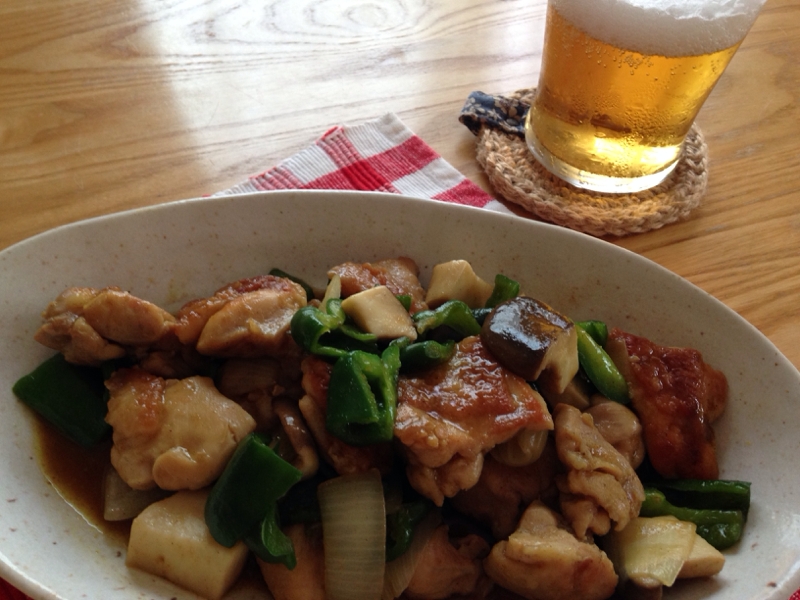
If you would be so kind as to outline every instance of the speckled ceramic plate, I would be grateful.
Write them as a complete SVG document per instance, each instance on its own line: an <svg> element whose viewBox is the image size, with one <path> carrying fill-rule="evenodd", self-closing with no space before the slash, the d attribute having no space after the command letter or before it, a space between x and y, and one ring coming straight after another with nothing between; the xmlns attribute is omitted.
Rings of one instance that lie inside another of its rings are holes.
<svg viewBox="0 0 800 600"><path fill-rule="evenodd" d="M11 394L11 384L50 354L32 340L42 308L68 285L119 286L172 310L191 298L209 294L227 282L279 267L323 286L327 267L345 260L368 260L407 255L419 262L424 282L433 264L450 259L465 258L489 281L500 271L519 280L526 291L577 319L597 318L665 344L693 346L701 350L706 360L727 373L731 392L729 408L716 427L723 477L752 481L753 504L743 541L728 553L724 572L713 579L683 584L667 593L668 599L785 600L800 584L800 479L796 464L800 451L796 425L800 411L800 374L763 335L725 306L691 284L651 262L612 245L571 231L487 211L389 195L342 192L274 192L262 194L190 200L107 216L55 229L0 251L0 575L37 600L97 598L108 600L196 598L168 583L124 567L124 548L101 534L55 493L36 464L30 414ZM229 595L240 600L259 596L244 586Z"/></svg>

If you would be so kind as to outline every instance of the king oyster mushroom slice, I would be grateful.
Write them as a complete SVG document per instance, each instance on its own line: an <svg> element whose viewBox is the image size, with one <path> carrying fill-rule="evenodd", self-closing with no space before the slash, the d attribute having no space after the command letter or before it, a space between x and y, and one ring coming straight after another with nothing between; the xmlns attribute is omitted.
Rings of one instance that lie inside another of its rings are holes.
<svg viewBox="0 0 800 600"><path fill-rule="evenodd" d="M528 296L519 296L497 306L486 318L482 327L481 340L502 365L529 381L535 381L541 376L547 383L547 387L562 394L578 371L577 334L573 322L544 303Z"/></svg>

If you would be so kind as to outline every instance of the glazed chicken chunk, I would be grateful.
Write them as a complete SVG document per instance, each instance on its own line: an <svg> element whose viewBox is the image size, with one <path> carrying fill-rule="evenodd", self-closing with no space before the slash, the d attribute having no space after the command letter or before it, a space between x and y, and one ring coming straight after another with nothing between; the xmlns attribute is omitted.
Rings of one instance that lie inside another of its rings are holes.
<svg viewBox="0 0 800 600"><path fill-rule="evenodd" d="M567 473L557 479L561 495L562 512L579 538L583 538L590 532L600 536L609 532L613 521L616 530L622 530L631 519L637 517L644 498L643 486L627 459L605 440L595 426L591 416L565 404L558 404L554 411L556 450L560 460L568 469Z"/></svg>
<svg viewBox="0 0 800 600"><path fill-rule="evenodd" d="M110 392L106 421L113 427L112 464L124 481L133 489L149 489L157 486L165 490L199 489L212 483L221 473L239 442L255 429L255 421L245 410L219 393L209 378L196 376L181 380L167 380L151 375L140 369L118 369L105 384Z"/></svg>
<svg viewBox="0 0 800 600"><path fill-rule="evenodd" d="M390 472L393 462L392 444L387 443L358 446L349 445L328 432L326 426L327 393L332 367L328 362L313 356L307 356L301 365L303 373L302 384L305 394L298 403L299 409L322 457L341 475L361 473L374 468L384 474Z"/></svg>
<svg viewBox="0 0 800 600"><path fill-rule="evenodd" d="M524 513L517 529L508 539L497 543L484 561L484 569L491 579L501 586L529 600L604 600L614 592L618 579L610 559L595 545L578 540L567 528L557 514L539 502L534 502Z"/></svg>
<svg viewBox="0 0 800 600"><path fill-rule="evenodd" d="M486 455L479 481L474 487L459 493L452 498L452 504L459 512L472 517L489 526L495 538L500 539L508 537L514 530L523 512L534 500L551 498L557 494L555 483L556 474L560 467L554 444L548 443L543 453L538 460L526 466L514 467L503 464L495 459L491 453Z"/></svg>
<svg viewBox="0 0 800 600"><path fill-rule="evenodd" d="M398 384L398 404L394 435L402 443L409 462L407 474L413 487L441 506L444 499L475 485L480 477L484 454L498 444L506 441L523 429L534 431L553 429L552 419L543 399L526 381L501 366L484 347L479 336L471 336L458 343L455 354L444 364L409 376L401 375Z"/></svg>
<svg viewBox="0 0 800 600"><path fill-rule="evenodd" d="M105 361L125 356L129 347L146 347L157 343L171 332L175 324L174 317L154 304L136 297L116 287L99 289L84 287L73 287L66 290L50 303L42 314L45 321L33 337L40 343L62 353L67 361L76 364L91 366L98 366Z"/></svg>
<svg viewBox="0 0 800 600"><path fill-rule="evenodd" d="M609 343L617 348L615 359L628 382L633 407L642 423L644 441L648 457L658 473L667 478L717 479L719 472L712 422L722 414L727 401L728 388L726 376L705 363L700 353L693 349L660 346L644 338L632 335L615 328L609 334Z"/></svg>
<svg viewBox="0 0 800 600"><path fill-rule="evenodd" d="M177 313L178 321L176 332L182 344L195 345L198 352L207 356L249 358L268 356L280 356L288 351L293 343L289 332L291 319L296 311L306 305L307 300L306 293L302 286L285 278L268 275L264 275L234 282L220 289L212 297L194 300L183 306Z"/></svg>
<svg viewBox="0 0 800 600"><path fill-rule="evenodd" d="M379 286L385 286L395 295L408 295L412 298L410 310L412 314L428 308L425 302L425 292L418 279L419 270L415 262L409 258L401 257L394 259L388 259L370 263L364 263L346 262L331 268L328 273L329 278L335 274L340 277L342 298L346 298L359 292Z"/></svg>

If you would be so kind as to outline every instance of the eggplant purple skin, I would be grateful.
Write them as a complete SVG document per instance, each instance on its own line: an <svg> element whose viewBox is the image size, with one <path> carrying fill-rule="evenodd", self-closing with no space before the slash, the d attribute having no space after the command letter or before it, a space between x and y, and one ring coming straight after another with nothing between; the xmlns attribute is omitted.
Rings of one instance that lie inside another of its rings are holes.
<svg viewBox="0 0 800 600"><path fill-rule="evenodd" d="M549 347L564 331L574 326L572 321L560 314L544 303L528 296L519 296L500 304L485 318L480 334L482 342L504 367L529 381L535 380L541 372L541 365Z"/></svg>

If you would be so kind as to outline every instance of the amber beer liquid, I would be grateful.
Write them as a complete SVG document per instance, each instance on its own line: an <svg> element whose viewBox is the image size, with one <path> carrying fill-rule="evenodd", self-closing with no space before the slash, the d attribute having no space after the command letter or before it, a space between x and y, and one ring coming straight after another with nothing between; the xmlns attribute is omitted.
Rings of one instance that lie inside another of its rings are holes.
<svg viewBox="0 0 800 600"><path fill-rule="evenodd" d="M697 114L741 42L760 9L761 0L739 0L738 14L721 14L709 21L706 7L721 4L715 0L630 0L614 3L597 0L549 0L543 57L538 89L526 121L526 142L537 159L551 172L576 186L602 192L636 192L656 186L675 168L685 138ZM693 17L692 11L704 9L703 18ZM682 8L685 4L686 17L676 18Z"/></svg>

